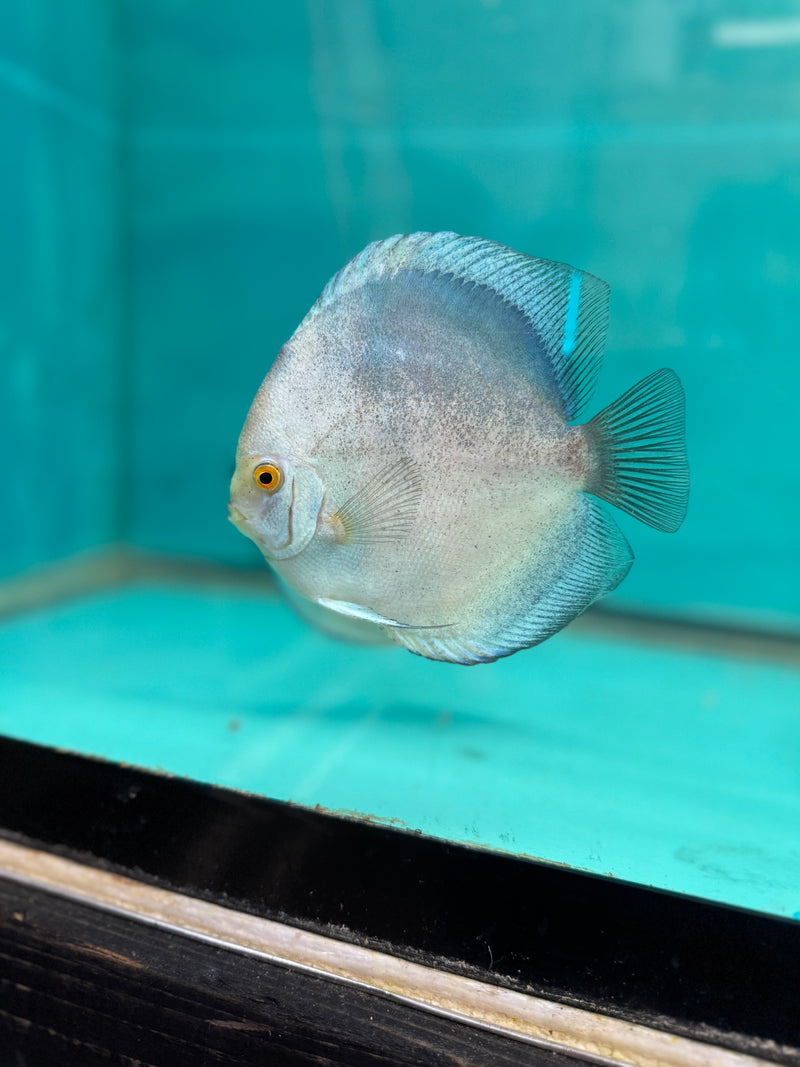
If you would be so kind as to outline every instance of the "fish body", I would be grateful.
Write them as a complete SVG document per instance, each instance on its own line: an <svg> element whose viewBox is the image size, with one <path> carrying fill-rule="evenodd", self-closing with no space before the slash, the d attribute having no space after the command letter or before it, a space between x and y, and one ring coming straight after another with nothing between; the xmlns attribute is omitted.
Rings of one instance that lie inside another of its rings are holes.
<svg viewBox="0 0 800 1067"><path fill-rule="evenodd" d="M231 492L230 517L296 591L324 608L381 626L394 641L425 657L469 664L494 660L549 637L624 578L632 562L631 548L595 497L603 497L663 529L677 529L685 511L688 480L683 442L683 393L673 371L658 371L585 426L573 422L591 391L599 368L607 322L608 288L601 280L562 264L539 261L483 239L425 233L399 236L369 246L334 277L280 354L257 393L241 434Z"/></svg>

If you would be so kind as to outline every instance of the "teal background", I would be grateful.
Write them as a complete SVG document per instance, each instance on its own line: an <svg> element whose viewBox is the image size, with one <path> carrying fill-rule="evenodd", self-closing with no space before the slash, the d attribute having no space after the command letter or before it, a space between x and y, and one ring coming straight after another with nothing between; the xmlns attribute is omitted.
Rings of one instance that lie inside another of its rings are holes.
<svg viewBox="0 0 800 1067"><path fill-rule="evenodd" d="M98 559L148 553L261 569L260 556L226 521L227 490L240 423L270 362L333 272L370 240L414 229L455 229L593 271L613 288L608 353L590 415L658 365L674 366L686 385L692 490L689 515L679 534L665 537L620 515L638 562L609 603L619 612L800 636L797 311L800 301L800 11L794 3L527 0L317 0L287 5L201 0L30 0L0 7L0 454L5 458L0 532L0 604L37 603L36 611L10 613L0 635L0 730L310 804L375 814L424 831L793 915L800 862L800 655L708 645L701 637L650 645L638 634L572 632L506 663L469 672L421 662L395 650L350 649L304 628L255 580L248 596L198 577L191 594L166 578L48 607L74 563L73 592ZM614 803L597 800L615 782Z"/></svg>
<svg viewBox="0 0 800 1067"><path fill-rule="evenodd" d="M3 4L0 10L0 305L0 449L4 468L0 546L0 573L8 574L119 536L117 493L119 411L123 403L121 376L122 309L127 274L121 252L122 188L120 183L117 40L109 3L66 5L35 0L29 4Z"/></svg>

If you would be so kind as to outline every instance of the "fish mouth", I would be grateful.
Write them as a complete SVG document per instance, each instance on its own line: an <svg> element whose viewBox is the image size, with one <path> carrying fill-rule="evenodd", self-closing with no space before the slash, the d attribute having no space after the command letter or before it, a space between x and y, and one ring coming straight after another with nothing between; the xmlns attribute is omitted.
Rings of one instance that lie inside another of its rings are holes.
<svg viewBox="0 0 800 1067"><path fill-rule="evenodd" d="M242 534L260 547L261 547L261 541L254 525L253 516L249 515L233 504L229 502L228 509L228 519L237 529Z"/></svg>
<svg viewBox="0 0 800 1067"><path fill-rule="evenodd" d="M229 502L228 507L228 520L236 526L239 527L248 523L248 517L235 505Z"/></svg>
<svg viewBox="0 0 800 1067"><path fill-rule="evenodd" d="M228 507L228 520L246 537L255 543L263 553L269 556L276 552L284 552L292 543L292 506L290 506L288 517L288 527L287 536L284 542L278 545L271 544L258 530L257 516L246 513L233 503L229 502ZM294 500L294 494L291 501L293 506Z"/></svg>

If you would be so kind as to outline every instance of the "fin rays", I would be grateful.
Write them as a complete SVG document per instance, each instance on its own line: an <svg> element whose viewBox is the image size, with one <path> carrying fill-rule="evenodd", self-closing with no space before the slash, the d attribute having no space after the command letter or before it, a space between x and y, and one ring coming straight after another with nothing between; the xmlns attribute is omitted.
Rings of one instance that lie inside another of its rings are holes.
<svg viewBox="0 0 800 1067"><path fill-rule="evenodd" d="M672 533L680 527L687 511L689 480L685 443L685 404L683 390L677 375L668 368L653 373L635 385L587 424L587 432L594 448L597 468L588 486L588 491L626 511L653 528Z"/></svg>
<svg viewBox="0 0 800 1067"><path fill-rule="evenodd" d="M361 489L352 496L334 513L333 520L343 531L342 541L349 544L367 544L396 541L407 535L411 529L417 513L422 494L422 478L419 466L415 461L403 458L383 468Z"/></svg>
<svg viewBox="0 0 800 1067"><path fill-rule="evenodd" d="M634 559L627 540L599 503L581 495L577 501L572 530L560 562L544 588L525 599L525 591L529 583L539 577L531 574L518 576L514 594L502 597L494 605L480 605L474 619L453 626L440 634L421 634L413 629L389 630L395 641L418 655L468 665L490 662L539 643L550 637L599 598L617 586L627 574Z"/></svg>

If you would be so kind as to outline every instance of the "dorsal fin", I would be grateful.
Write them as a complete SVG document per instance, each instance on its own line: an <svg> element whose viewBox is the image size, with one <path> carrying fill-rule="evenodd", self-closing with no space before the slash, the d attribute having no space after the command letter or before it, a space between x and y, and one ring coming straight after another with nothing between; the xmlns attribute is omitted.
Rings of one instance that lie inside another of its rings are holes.
<svg viewBox="0 0 800 1067"><path fill-rule="evenodd" d="M524 314L551 366L567 421L575 418L593 391L603 353L608 319L608 286L598 278L561 263L533 258L491 241L476 237L463 237L451 232L398 235L370 244L329 281L309 315L316 314L341 295L365 285L368 281L412 270L441 273L488 289Z"/></svg>

